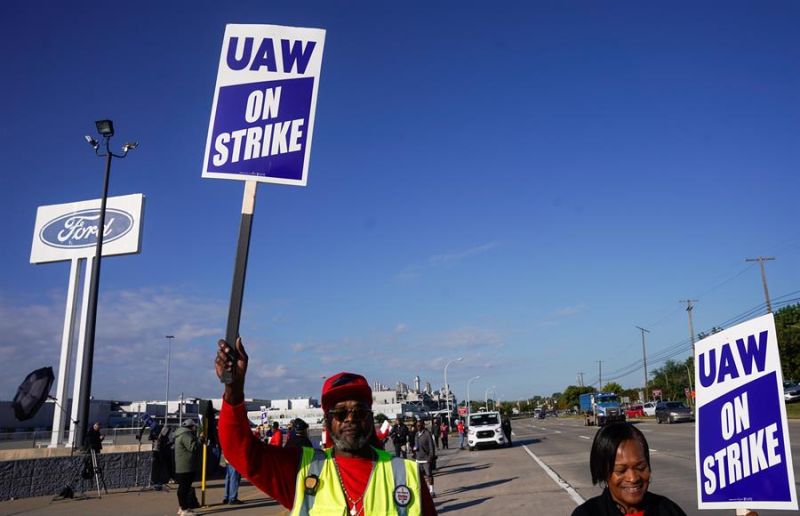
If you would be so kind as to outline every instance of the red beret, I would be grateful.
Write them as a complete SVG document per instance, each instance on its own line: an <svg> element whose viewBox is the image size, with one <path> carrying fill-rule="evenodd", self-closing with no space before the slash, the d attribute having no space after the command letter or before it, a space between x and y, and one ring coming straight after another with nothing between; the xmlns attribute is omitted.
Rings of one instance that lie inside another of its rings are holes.
<svg viewBox="0 0 800 516"><path fill-rule="evenodd" d="M325 412L329 410L339 402L352 400L362 402L372 407L372 391L366 379L362 376L357 374L345 372L341 372L327 379L324 384L322 390L322 407Z"/></svg>

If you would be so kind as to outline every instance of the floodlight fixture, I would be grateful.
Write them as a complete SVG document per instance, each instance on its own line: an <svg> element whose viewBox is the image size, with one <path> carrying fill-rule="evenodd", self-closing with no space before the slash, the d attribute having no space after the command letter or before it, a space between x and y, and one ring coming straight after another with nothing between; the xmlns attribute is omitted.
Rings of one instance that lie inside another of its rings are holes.
<svg viewBox="0 0 800 516"><path fill-rule="evenodd" d="M104 120L100 120L95 122L98 133L105 138L109 138L115 135L114 134L113 121L106 119Z"/></svg>
<svg viewBox="0 0 800 516"><path fill-rule="evenodd" d="M138 147L139 143L134 141L135 142L129 142L124 144L122 148L123 152L127 153L128 151L136 149Z"/></svg>
<svg viewBox="0 0 800 516"><path fill-rule="evenodd" d="M98 149L99 145L99 143L93 137L89 135L85 135L85 140L96 150Z"/></svg>

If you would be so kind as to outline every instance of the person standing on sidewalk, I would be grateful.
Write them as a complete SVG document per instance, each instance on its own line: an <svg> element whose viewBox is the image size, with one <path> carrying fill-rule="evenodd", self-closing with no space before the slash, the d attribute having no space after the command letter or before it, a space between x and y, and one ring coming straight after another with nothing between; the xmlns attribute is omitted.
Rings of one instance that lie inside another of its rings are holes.
<svg viewBox="0 0 800 516"><path fill-rule="evenodd" d="M448 449L449 427L446 421L443 419L438 429L434 429L434 432L438 430L440 437L442 445L442 449Z"/></svg>
<svg viewBox="0 0 800 516"><path fill-rule="evenodd" d="M226 468L226 472L224 484L224 497L222 501L223 504L238 505L244 503L238 499L238 491L241 479L241 475L225 458L223 453L220 460Z"/></svg>
<svg viewBox="0 0 800 516"><path fill-rule="evenodd" d="M197 425L193 419L187 419L182 422L182 426L175 433L175 479L178 484L177 496L180 508L178 512L178 516L195 516L192 507L195 498L192 486L198 468L199 456L202 434L199 440L195 434Z"/></svg>
<svg viewBox="0 0 800 516"><path fill-rule="evenodd" d="M402 420L402 417L398 415L389 435L393 443L395 450L395 456L405 458L407 457L406 449L407 451L408 436L409 432L408 429Z"/></svg>
<svg viewBox="0 0 800 516"><path fill-rule="evenodd" d="M279 427L279 423L276 421L272 423L272 433L269 439L268 445L281 447L283 443L283 435Z"/></svg>
<svg viewBox="0 0 800 516"><path fill-rule="evenodd" d="M419 420L417 424L416 442L415 449L415 457L421 473L424 477L430 491L431 497L435 497L433 474L433 469L436 458L436 448L430 431L426 428L423 420Z"/></svg>
<svg viewBox="0 0 800 516"><path fill-rule="evenodd" d="M512 429L510 420L508 415L502 417L501 427L506 439L508 448L512 446Z"/></svg>
<svg viewBox="0 0 800 516"><path fill-rule="evenodd" d="M407 457L410 459L414 459L415 457L416 437L418 425L418 421L416 417L412 415L412 419L408 434L407 449Z"/></svg>
<svg viewBox="0 0 800 516"><path fill-rule="evenodd" d="M287 447L308 447L312 449L313 445L308 436L308 429L309 425L301 418L295 418L293 422L294 435L288 439L285 445Z"/></svg>
<svg viewBox="0 0 800 516"><path fill-rule="evenodd" d="M460 438L459 449L462 450L464 449L464 445L466 433L463 421L460 418L457 423L457 430Z"/></svg>
<svg viewBox="0 0 800 516"><path fill-rule="evenodd" d="M104 440L104 436L100 432L101 425L99 421L93 424L92 428L89 429L87 433L87 441L88 447L92 450L97 454L101 453L102 447L102 441Z"/></svg>

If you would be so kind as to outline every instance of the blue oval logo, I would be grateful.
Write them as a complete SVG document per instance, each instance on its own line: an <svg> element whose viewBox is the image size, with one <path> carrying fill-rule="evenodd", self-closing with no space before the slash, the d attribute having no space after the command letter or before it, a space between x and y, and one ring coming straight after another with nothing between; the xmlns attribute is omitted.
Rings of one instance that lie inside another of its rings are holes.
<svg viewBox="0 0 800 516"><path fill-rule="evenodd" d="M101 213L99 209L87 209L61 216L45 224L41 230L39 236L40 240L47 245L59 248L83 248L97 245L98 227ZM134 221L132 215L120 209L106 208L105 228L103 234L103 244L109 243L122 237L132 229Z"/></svg>

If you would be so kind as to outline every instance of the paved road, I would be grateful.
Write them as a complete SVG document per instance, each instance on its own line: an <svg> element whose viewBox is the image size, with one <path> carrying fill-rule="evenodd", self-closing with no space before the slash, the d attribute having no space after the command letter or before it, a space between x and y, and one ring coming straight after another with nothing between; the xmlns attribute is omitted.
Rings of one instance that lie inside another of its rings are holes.
<svg viewBox="0 0 800 516"><path fill-rule="evenodd" d="M541 420L514 420L514 447L470 452L455 449L440 451L439 469L435 479L437 496L435 502L440 514L487 515L485 514L568 516L580 501L599 494L601 489L591 484L588 468L589 452L595 429L584 427L580 420L560 418ZM690 515L704 516L733 515L735 511L697 511L696 504L694 458L694 424L660 425L646 421L637 424L647 437L651 446L653 471L652 490L675 500ZM49 497L0 502L0 514L9 515L131 514L140 515L174 515L177 507L175 491L157 492L133 489L129 492L115 492L98 499L54 501ZM247 504L233 507L221 505L222 480L210 482L206 497L209 506L197 512L204 514L229 512L238 516L287 514L287 511L253 487L246 484L240 489L240 498ZM800 421L790 423L795 476L800 479ZM794 513L787 511L762 511L762 516L782 516Z"/></svg>

